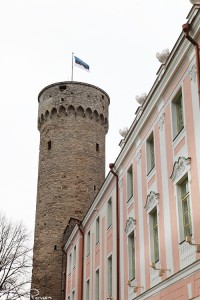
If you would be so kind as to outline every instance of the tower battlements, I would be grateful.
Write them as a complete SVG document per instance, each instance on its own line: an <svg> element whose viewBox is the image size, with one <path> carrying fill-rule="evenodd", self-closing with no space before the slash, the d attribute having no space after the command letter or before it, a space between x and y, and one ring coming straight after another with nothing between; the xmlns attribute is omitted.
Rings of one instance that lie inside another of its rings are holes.
<svg viewBox="0 0 200 300"><path fill-rule="evenodd" d="M104 127L106 134L108 130L108 108L110 101L108 94L101 89L89 84L77 82L60 82L48 86L43 89L40 93L38 97L39 104L38 121L38 126L39 130L49 119L54 119L61 116L69 116L73 115L79 117L77 116L88 118L100 123Z"/></svg>

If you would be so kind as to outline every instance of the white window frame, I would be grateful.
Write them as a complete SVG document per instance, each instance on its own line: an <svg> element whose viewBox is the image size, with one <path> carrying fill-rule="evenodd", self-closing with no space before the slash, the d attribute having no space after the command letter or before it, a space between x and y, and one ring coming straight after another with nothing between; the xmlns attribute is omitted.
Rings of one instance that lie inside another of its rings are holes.
<svg viewBox="0 0 200 300"><path fill-rule="evenodd" d="M72 253L70 253L69 256L69 264L68 275L71 274L72 260Z"/></svg>
<svg viewBox="0 0 200 300"><path fill-rule="evenodd" d="M112 198L110 198L107 203L107 228L110 228L112 225Z"/></svg>
<svg viewBox="0 0 200 300"><path fill-rule="evenodd" d="M76 249L76 245L75 244L73 251L73 268L77 267L76 266L76 257L77 253Z"/></svg>
<svg viewBox="0 0 200 300"><path fill-rule="evenodd" d="M135 243L135 234L134 229L128 236L128 259L129 275L129 280L134 280L136 276L136 261L135 248L136 250Z"/></svg>
<svg viewBox="0 0 200 300"><path fill-rule="evenodd" d="M100 274L99 269L97 269L95 275L95 300L100 300Z"/></svg>
<svg viewBox="0 0 200 300"><path fill-rule="evenodd" d="M147 170L147 176L155 167L155 142L154 135L153 131L152 131L148 138L146 142L146 154Z"/></svg>
<svg viewBox="0 0 200 300"><path fill-rule="evenodd" d="M90 255L90 250L91 240L90 231L88 231L87 236L87 256Z"/></svg>
<svg viewBox="0 0 200 300"><path fill-rule="evenodd" d="M184 128L184 115L183 100L183 96L182 89L180 89L177 93L173 100L172 101L171 105L172 119L172 124L173 136L173 140L175 140L180 133ZM182 126L179 124L178 126L178 115L177 108L178 110L178 105L177 105L180 100L181 102L181 108L182 112L181 116L182 120ZM179 127L180 125L180 129Z"/></svg>
<svg viewBox="0 0 200 300"><path fill-rule="evenodd" d="M98 216L96 220L96 244L100 243L99 242L100 236L100 217Z"/></svg>
<svg viewBox="0 0 200 300"><path fill-rule="evenodd" d="M90 300L90 280L89 278L86 282L86 300Z"/></svg>
<svg viewBox="0 0 200 300"><path fill-rule="evenodd" d="M158 210L158 206L156 205L149 213L149 223L150 241L150 245L151 261L152 263L156 263L160 261L160 246L159 229L159 225ZM157 217L157 227L155 228L154 224L153 224L155 213ZM158 257L156 256L155 247L155 238L157 241L157 245ZM157 232L157 235L155 237L155 232ZM157 228L157 231L156 230Z"/></svg>
<svg viewBox="0 0 200 300"><path fill-rule="evenodd" d="M112 269L113 269L112 264L112 254L108 257L107 262L107 288L108 296L111 300L112 298L112 286L113 282Z"/></svg>
<svg viewBox="0 0 200 300"><path fill-rule="evenodd" d="M131 164L128 169L127 172L127 202L129 202L133 196L133 165Z"/></svg>
<svg viewBox="0 0 200 300"><path fill-rule="evenodd" d="M75 290L73 290L72 293L72 300L75 300Z"/></svg>
<svg viewBox="0 0 200 300"><path fill-rule="evenodd" d="M179 243L185 242L186 236L184 229L183 212L182 196L181 193L183 183L187 180L188 187L188 191L187 195L188 199L187 203L189 210L190 232L191 230L190 236L192 236L193 232L192 220L191 209L191 197L190 186L189 182L188 173L187 173L176 183L177 197L177 208L178 214L179 232Z"/></svg>

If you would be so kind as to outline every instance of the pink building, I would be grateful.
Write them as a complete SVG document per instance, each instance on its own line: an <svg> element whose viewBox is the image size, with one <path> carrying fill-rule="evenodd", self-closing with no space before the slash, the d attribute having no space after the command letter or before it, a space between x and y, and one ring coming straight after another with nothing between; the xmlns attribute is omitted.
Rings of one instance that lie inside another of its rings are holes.
<svg viewBox="0 0 200 300"><path fill-rule="evenodd" d="M140 97L141 104L136 113L136 117L121 143L121 151L114 164L109 166L111 171L103 183L102 187L81 223L77 219L64 249L66 254L65 295L65 300L100 300L111 299L116 300L149 299L153 300L194 299L200 299L200 72L198 44L200 40L200 5L194 5L188 15L188 23L183 26L183 30L170 54L166 51L158 56L162 63L157 75L157 78L147 96Z"/></svg>

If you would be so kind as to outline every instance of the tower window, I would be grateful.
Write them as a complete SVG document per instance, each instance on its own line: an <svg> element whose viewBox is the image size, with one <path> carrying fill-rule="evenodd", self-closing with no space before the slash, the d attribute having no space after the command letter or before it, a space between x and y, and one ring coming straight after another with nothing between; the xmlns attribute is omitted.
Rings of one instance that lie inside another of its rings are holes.
<svg viewBox="0 0 200 300"><path fill-rule="evenodd" d="M102 95L102 99L104 99L104 95Z"/></svg>
<svg viewBox="0 0 200 300"><path fill-rule="evenodd" d="M51 150L51 141L48 141L48 150Z"/></svg>
<svg viewBox="0 0 200 300"><path fill-rule="evenodd" d="M96 143L96 151L99 152L99 145L100 144Z"/></svg>
<svg viewBox="0 0 200 300"><path fill-rule="evenodd" d="M54 251L58 250L57 249L57 245L54 245Z"/></svg>
<svg viewBox="0 0 200 300"><path fill-rule="evenodd" d="M60 84L59 89L61 92L65 90L66 90L66 85L61 85Z"/></svg>

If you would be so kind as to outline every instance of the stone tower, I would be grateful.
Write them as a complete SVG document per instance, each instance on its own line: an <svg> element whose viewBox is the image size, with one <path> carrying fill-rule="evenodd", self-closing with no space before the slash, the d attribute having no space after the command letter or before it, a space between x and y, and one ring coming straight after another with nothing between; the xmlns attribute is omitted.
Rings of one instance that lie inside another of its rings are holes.
<svg viewBox="0 0 200 300"><path fill-rule="evenodd" d="M38 126L40 133L40 146L38 180L37 201L36 207L35 230L32 281L32 288L38 289L41 296L50 296L54 300L62 300L62 290L61 286L63 233L70 218L71 217L82 220L84 216L101 186L105 178L105 136L108 130L108 107L110 102L109 97L104 91L97 87L89 84L78 82L60 82L48 86L43 89L38 96L39 104Z"/></svg>

